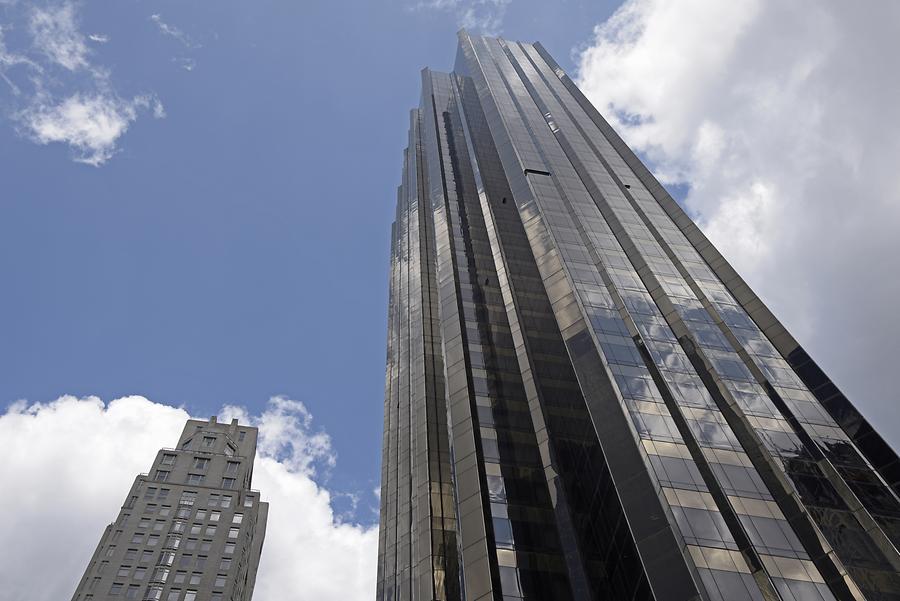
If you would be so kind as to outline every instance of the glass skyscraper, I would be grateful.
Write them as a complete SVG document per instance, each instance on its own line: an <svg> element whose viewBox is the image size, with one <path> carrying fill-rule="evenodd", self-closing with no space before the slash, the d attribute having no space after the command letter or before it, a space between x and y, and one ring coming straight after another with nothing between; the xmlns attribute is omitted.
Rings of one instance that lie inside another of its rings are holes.
<svg viewBox="0 0 900 601"><path fill-rule="evenodd" d="M844 599L900 600L900 468L897 456L795 341L540 45L461 34L453 74L423 70L421 105L412 111L393 228L377 600L769 600L802 601Z"/></svg>

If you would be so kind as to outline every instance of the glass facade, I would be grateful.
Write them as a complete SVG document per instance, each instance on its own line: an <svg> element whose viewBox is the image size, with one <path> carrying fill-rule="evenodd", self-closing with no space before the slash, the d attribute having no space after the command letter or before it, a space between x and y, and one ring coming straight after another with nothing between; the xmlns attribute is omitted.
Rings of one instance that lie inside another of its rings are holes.
<svg viewBox="0 0 900 601"><path fill-rule="evenodd" d="M900 600L900 467L897 456L763 305L541 46L470 35L463 30L453 74L423 70L421 105L411 113L392 244L377 600L670 599L823 601L837 599Z"/></svg>

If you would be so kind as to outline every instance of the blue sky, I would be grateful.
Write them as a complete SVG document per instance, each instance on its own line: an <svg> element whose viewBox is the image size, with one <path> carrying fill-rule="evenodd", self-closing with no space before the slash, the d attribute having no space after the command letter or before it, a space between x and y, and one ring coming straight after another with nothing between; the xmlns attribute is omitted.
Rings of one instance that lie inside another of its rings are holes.
<svg viewBox="0 0 900 601"><path fill-rule="evenodd" d="M512 39L541 40L566 68L573 69L574 49L592 41L592 29L615 9L613 3L576 1L491 3L340 2L128 1L116 2L0 2L5 52L40 64L41 91L55 101L101 88L134 107L135 118L99 165L83 164L86 152L63 142L38 143L21 115L35 102L35 69L22 63L4 67L0 88L0 157L4 183L0 202L0 312L4 324L0 344L0 403L49 401L65 394L112 399L134 393L205 416L225 404L241 404L253 413L276 393L305 402L318 425L331 435L339 466L327 476L332 490L369 493L377 484L380 455L389 236L409 109L418 102L420 68L452 69L457 31L467 8L477 8L482 24ZM42 55L31 41L33 10L72 6L74 21L86 40L85 68L68 69ZM359 520L376 518L360 511Z"/></svg>

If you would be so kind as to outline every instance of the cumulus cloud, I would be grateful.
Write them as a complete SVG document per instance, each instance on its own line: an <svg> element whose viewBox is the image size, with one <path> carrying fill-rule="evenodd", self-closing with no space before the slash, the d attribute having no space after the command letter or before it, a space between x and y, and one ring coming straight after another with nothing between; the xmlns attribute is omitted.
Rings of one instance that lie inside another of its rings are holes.
<svg viewBox="0 0 900 601"><path fill-rule="evenodd" d="M52 0L39 6L30 4L8 3L4 15L11 23L0 27L0 75L12 93L12 102L3 103L6 115L21 135L40 144L63 143L72 148L74 161L99 167L114 155L121 137L142 112L147 112L158 118L165 117L165 112L159 100L153 94L139 93L130 98L117 91L110 70L95 61L88 41L98 44L107 43L109 38L102 34L85 35L80 29L78 4L70 0ZM3 31L19 28L27 35L19 36L18 47L8 49Z"/></svg>
<svg viewBox="0 0 900 601"><path fill-rule="evenodd" d="M496 35L500 33L507 8L512 0L422 0L411 7L418 11L435 11L449 13L455 16L458 26L476 32L488 35Z"/></svg>
<svg viewBox="0 0 900 601"><path fill-rule="evenodd" d="M95 166L101 165L112 157L116 149L117 140L122 136L137 117L140 110L152 109L153 115L160 119L166 115L159 100L148 96L138 96L130 100L124 100L113 94L96 93L91 95L77 93L55 104L45 99L39 99L17 116L28 135L40 144L59 142L65 143L74 149L76 161Z"/></svg>
<svg viewBox="0 0 900 601"><path fill-rule="evenodd" d="M753 0L628 0L609 20L596 28L593 41L578 52L578 85L633 148L641 152L664 183L689 185L685 206L713 242L847 394L896 443L900 443L900 424L893 409L895 396L891 361L900 351L900 324L894 309L900 294L900 280L894 276L900 266L900 145L890 126L900 120L900 80L887 73L885 59L900 54L900 5L891 2L868 5L865 11L844 2Z"/></svg>
<svg viewBox="0 0 900 601"><path fill-rule="evenodd" d="M10 484L8 494L0 496L0 512L15 519L0 520L0 536L11 551L0 564L1 598L56 601L70 597L106 525L114 519L135 476L148 470L158 448L174 445L188 416L186 411L133 395L105 403L96 397L78 398L65 396L48 403L17 402L0 415L0 440L4 441L6 460L0 463L0 480ZM333 509L334 494L316 482L317 472L334 464L334 453L326 433L313 430L312 418L301 402L276 397L256 416L239 407L223 407L220 418L238 417L261 428L253 485L270 504L269 520L254 601L342 600L370 599L374 592L377 528L338 520Z"/></svg>

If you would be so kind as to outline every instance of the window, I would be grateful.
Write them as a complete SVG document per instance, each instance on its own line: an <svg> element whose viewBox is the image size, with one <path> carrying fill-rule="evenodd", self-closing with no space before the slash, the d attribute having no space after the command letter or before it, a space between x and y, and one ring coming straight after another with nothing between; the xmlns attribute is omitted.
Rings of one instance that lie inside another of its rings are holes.
<svg viewBox="0 0 900 601"><path fill-rule="evenodd" d="M171 566L174 562L175 553L166 551L162 553L159 560L158 565Z"/></svg>
<svg viewBox="0 0 900 601"><path fill-rule="evenodd" d="M203 574L195 572L191 574L190 579L190 585L199 585L202 575Z"/></svg>
<svg viewBox="0 0 900 601"><path fill-rule="evenodd" d="M158 520L154 522L153 527L153 531L156 532L161 532L164 528L166 523L165 520Z"/></svg>
<svg viewBox="0 0 900 601"><path fill-rule="evenodd" d="M141 519L138 524L138 528L144 529L149 528L150 524L150 520L148 519Z"/></svg>
<svg viewBox="0 0 900 601"><path fill-rule="evenodd" d="M115 545L109 545L106 552L106 557L110 557L114 555L116 547Z"/></svg>
<svg viewBox="0 0 900 601"><path fill-rule="evenodd" d="M243 506L247 508L253 507L254 501L253 497L249 496L245 498Z"/></svg>
<svg viewBox="0 0 900 601"><path fill-rule="evenodd" d="M173 523L171 531L174 532L181 533L185 531L185 522L176 520Z"/></svg>
<svg viewBox="0 0 900 601"><path fill-rule="evenodd" d="M140 585L130 585L126 591L125 597L128 599L139 599L139 593Z"/></svg>
<svg viewBox="0 0 900 601"><path fill-rule="evenodd" d="M196 519L199 520L205 520L206 518L206 510L197 510Z"/></svg>
<svg viewBox="0 0 900 601"><path fill-rule="evenodd" d="M162 506L159 511L159 515L164 517L170 515L171 511L171 507L167 506Z"/></svg>
<svg viewBox="0 0 900 601"><path fill-rule="evenodd" d="M178 518L188 518L190 515L190 508L184 507L182 507L182 508L178 510L176 514Z"/></svg>
<svg viewBox="0 0 900 601"><path fill-rule="evenodd" d="M103 574L109 565L109 561L102 561L99 565L97 569L97 573L99 574Z"/></svg>
<svg viewBox="0 0 900 601"><path fill-rule="evenodd" d="M196 601L197 592L195 591L190 591L190 590L185 593L184 601Z"/></svg>
<svg viewBox="0 0 900 601"><path fill-rule="evenodd" d="M161 462L162 465L174 465L176 461L176 454L171 454L165 453L167 454L163 454Z"/></svg>
<svg viewBox="0 0 900 601"><path fill-rule="evenodd" d="M113 596L121 595L124 587L123 583L112 583L109 593L112 597Z"/></svg>
<svg viewBox="0 0 900 601"><path fill-rule="evenodd" d="M166 601L179 601L179 598L181 594L181 590L179 589L172 589L168 594Z"/></svg>
<svg viewBox="0 0 900 601"><path fill-rule="evenodd" d="M242 524L243 514L237 513L233 516L232 524Z"/></svg>
<svg viewBox="0 0 900 601"><path fill-rule="evenodd" d="M119 538L123 531L122 530L118 530L114 532L110 538L110 542L116 542Z"/></svg>
<svg viewBox="0 0 900 601"><path fill-rule="evenodd" d="M235 450L230 444L226 444L225 449L225 455L229 457L234 456L235 452Z"/></svg>
<svg viewBox="0 0 900 601"><path fill-rule="evenodd" d="M246 432L247 431L241 430L238 434L238 441L241 442L245 440Z"/></svg>
<svg viewBox="0 0 900 601"><path fill-rule="evenodd" d="M142 567L137 567L139 568L135 568L133 578L136 580L143 580L146 574L146 568Z"/></svg>
<svg viewBox="0 0 900 601"><path fill-rule="evenodd" d="M157 495L157 499L160 500L165 500L170 492L170 489L165 488L161 488L158 493Z"/></svg>
<svg viewBox="0 0 900 601"><path fill-rule="evenodd" d="M205 477L201 474L189 473L187 479L187 483L191 485L198 485L202 483Z"/></svg>
<svg viewBox="0 0 900 601"><path fill-rule="evenodd" d="M206 447L213 447L215 443L216 439L215 437L205 436L203 438L203 446Z"/></svg>
<svg viewBox="0 0 900 601"><path fill-rule="evenodd" d="M201 544L199 549L203 552L209 552L211 548L211 541L208 541L204 540Z"/></svg>
<svg viewBox="0 0 900 601"><path fill-rule="evenodd" d="M148 563L152 560L153 552L149 550L145 550L141 552L140 563Z"/></svg>
<svg viewBox="0 0 900 601"><path fill-rule="evenodd" d="M187 572L183 571L178 571L175 575L173 581L174 583L179 584L183 584L186 580L187 576Z"/></svg>
<svg viewBox="0 0 900 601"><path fill-rule="evenodd" d="M127 549L124 556L124 560L128 561L133 560L137 557L137 549Z"/></svg>
<svg viewBox="0 0 900 601"><path fill-rule="evenodd" d="M231 539L237 539L238 537L239 532L239 528L234 527L229 529L228 538Z"/></svg>
<svg viewBox="0 0 900 601"><path fill-rule="evenodd" d="M207 556L197 556L195 565L196 569L201 570L205 569L206 564L207 560Z"/></svg>
<svg viewBox="0 0 900 601"><path fill-rule="evenodd" d="M220 495L215 493L213 493L209 495L208 502L208 506L211 507L216 507L219 505L220 499Z"/></svg>
<svg viewBox="0 0 900 601"><path fill-rule="evenodd" d="M233 543L226 543L225 547L224 548L224 553L227 554L233 554L235 549L235 544Z"/></svg>
<svg viewBox="0 0 900 601"><path fill-rule="evenodd" d="M179 502L180 505L193 506L196 500L197 496L197 492L193 491L184 491L181 495Z"/></svg>
<svg viewBox="0 0 900 601"><path fill-rule="evenodd" d="M144 595L144 601L159 601L162 597L162 593L163 589L159 586L149 586Z"/></svg>
<svg viewBox="0 0 900 601"><path fill-rule="evenodd" d="M179 567L189 567L192 562L193 557L190 555L184 555L179 558L179 564L178 562Z"/></svg>
<svg viewBox="0 0 900 601"><path fill-rule="evenodd" d="M165 582L168 578L170 571L168 568L162 567L158 567L154 572L153 576L153 580L159 582Z"/></svg>
<svg viewBox="0 0 900 601"><path fill-rule="evenodd" d="M129 576L131 568L130 566L121 566L117 571L117 577L122 578L126 578Z"/></svg>
<svg viewBox="0 0 900 601"><path fill-rule="evenodd" d="M220 518L221 512L217 511L211 511L210 514L209 518L211 522L218 522Z"/></svg>
<svg viewBox="0 0 900 601"><path fill-rule="evenodd" d="M209 463L209 459L204 457L195 457L193 467L196 469L206 469Z"/></svg>
<svg viewBox="0 0 900 601"><path fill-rule="evenodd" d="M220 560L219 570L222 571L228 571L230 568L232 561L230 558L224 558Z"/></svg>
<svg viewBox="0 0 900 601"><path fill-rule="evenodd" d="M200 524L193 524L190 530L190 534L195 535L199 535L203 526Z"/></svg>
<svg viewBox="0 0 900 601"><path fill-rule="evenodd" d="M157 505L155 504L147 504L145 507L144 512L145 514L149 514L151 515L156 513L157 509Z"/></svg>
<svg viewBox="0 0 900 601"><path fill-rule="evenodd" d="M191 440L189 439L182 444L181 447L182 450L190 448Z"/></svg>
<svg viewBox="0 0 900 601"><path fill-rule="evenodd" d="M240 464L240 462L232 461L227 461L225 473L230 474L236 474Z"/></svg>
<svg viewBox="0 0 900 601"><path fill-rule="evenodd" d="M216 530L216 526L214 525L208 525L205 532L205 536L211 537L215 536Z"/></svg>
<svg viewBox="0 0 900 601"><path fill-rule="evenodd" d="M157 489L153 486L149 487L145 490L144 499L151 499L156 495Z"/></svg>
<svg viewBox="0 0 900 601"><path fill-rule="evenodd" d="M226 576L220 574L216 576L216 578L214 584L215 587L220 588L225 586L226 578Z"/></svg>
<svg viewBox="0 0 900 601"><path fill-rule="evenodd" d="M222 479L222 488L227 489L233 489L235 484L235 479L226 477Z"/></svg>
<svg viewBox="0 0 900 601"><path fill-rule="evenodd" d="M139 533L135 533L132 537L131 542L135 544L141 544L143 540L143 534Z"/></svg>
<svg viewBox="0 0 900 601"><path fill-rule="evenodd" d="M160 537L160 536L156 534L152 534L148 536L147 542L147 546L151 546L152 547L157 545L159 541Z"/></svg>
<svg viewBox="0 0 900 601"><path fill-rule="evenodd" d="M171 472L164 470L156 470L154 479L157 481L168 481Z"/></svg>

